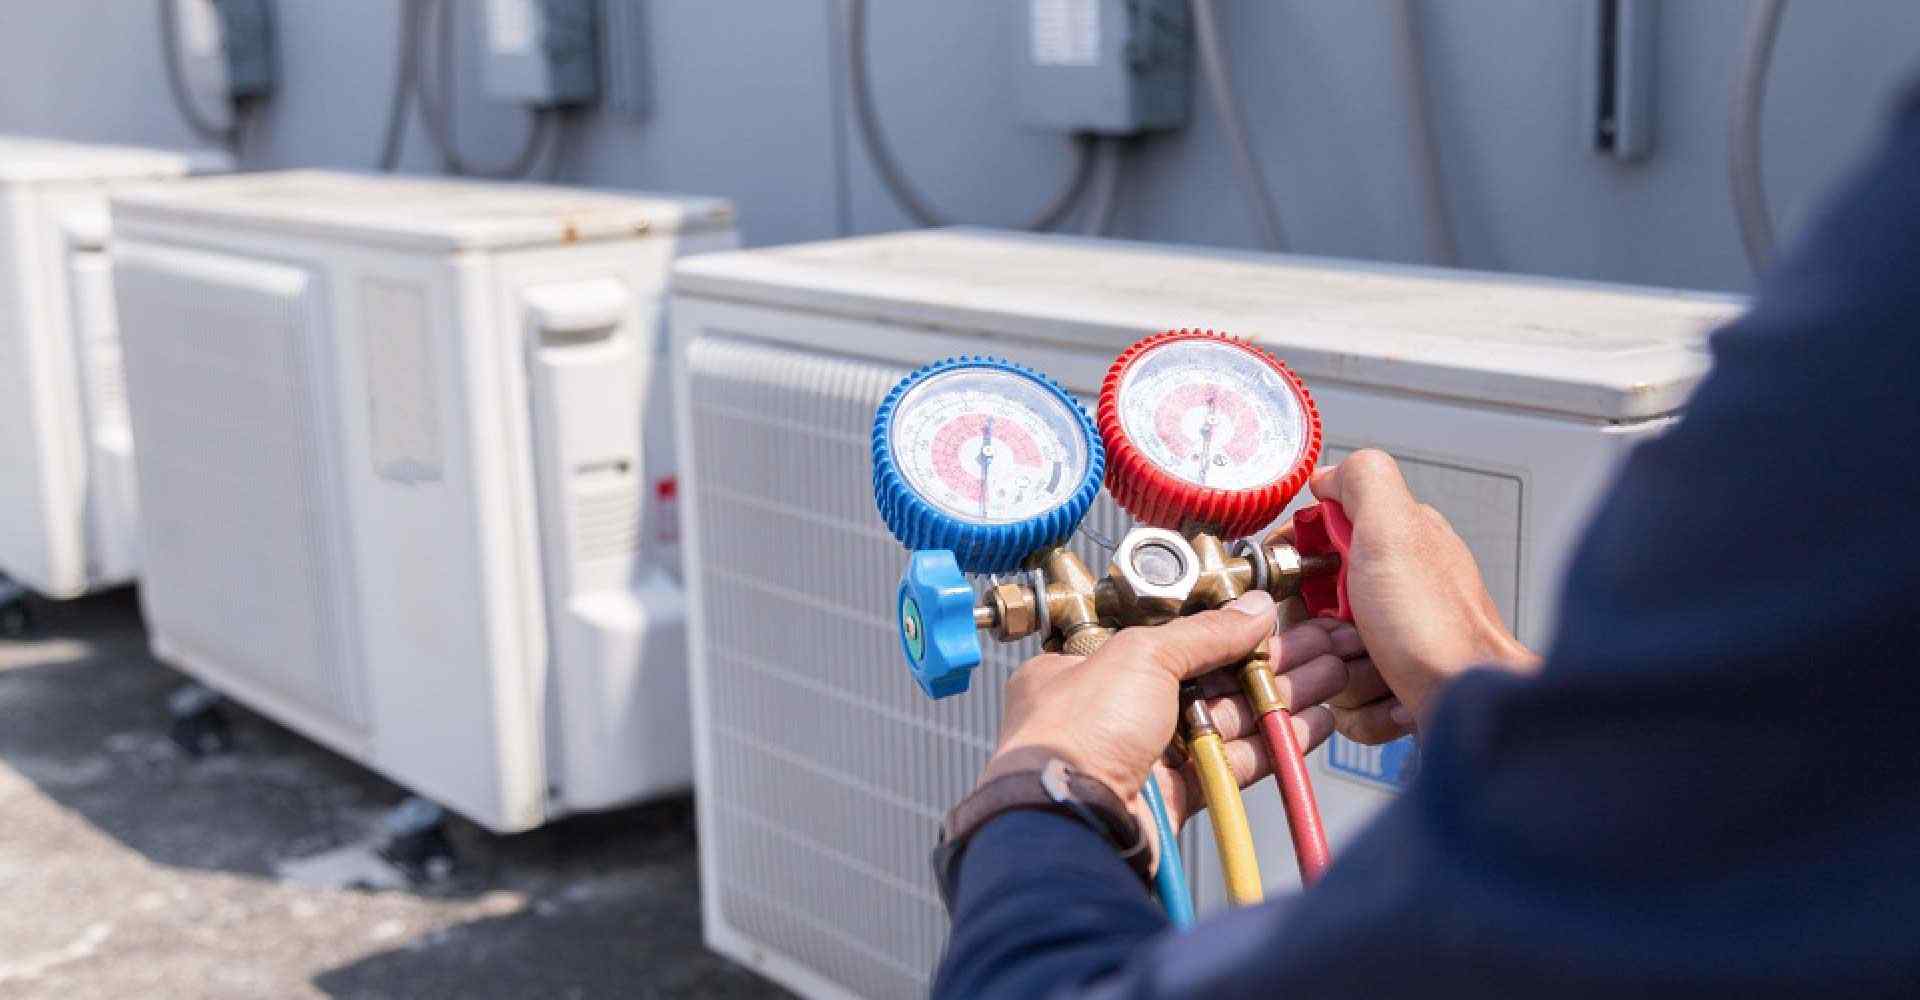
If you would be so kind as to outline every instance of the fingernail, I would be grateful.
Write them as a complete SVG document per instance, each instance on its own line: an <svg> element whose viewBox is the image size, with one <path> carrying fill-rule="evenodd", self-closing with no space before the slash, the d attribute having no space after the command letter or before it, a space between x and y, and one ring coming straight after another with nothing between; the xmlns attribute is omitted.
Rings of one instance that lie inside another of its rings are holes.
<svg viewBox="0 0 1920 1000"><path fill-rule="evenodd" d="M1249 616L1259 616L1271 613L1275 603L1267 591L1255 589L1249 590L1233 600L1226 606Z"/></svg>
<svg viewBox="0 0 1920 1000"><path fill-rule="evenodd" d="M1404 727L1411 727L1414 721L1412 712L1401 704L1395 704L1389 710L1389 715L1393 722Z"/></svg>
<svg viewBox="0 0 1920 1000"><path fill-rule="evenodd" d="M1343 624L1329 630L1329 638L1336 642L1347 642L1358 638L1357 629L1350 625Z"/></svg>

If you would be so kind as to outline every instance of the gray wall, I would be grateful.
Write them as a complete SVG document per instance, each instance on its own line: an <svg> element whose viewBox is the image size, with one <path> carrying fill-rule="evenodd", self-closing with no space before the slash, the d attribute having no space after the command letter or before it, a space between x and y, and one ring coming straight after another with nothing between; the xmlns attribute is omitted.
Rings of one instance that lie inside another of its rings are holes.
<svg viewBox="0 0 1920 1000"><path fill-rule="evenodd" d="M1659 142L1650 161L1622 166L1588 154L1580 142L1585 0L1428 0L1422 5L1433 105L1448 188L1467 266L1683 286L1743 289L1748 281L1725 185L1726 98L1747 4L1744 0L1666 0L1658 32ZM907 226L879 183L846 122L837 0L651 0L646 11L654 107L643 121L590 112L579 116L564 145L557 176L582 184L727 195L740 203L748 241L760 245ZM1383 1L1221 0L1236 76L1293 245L1300 252L1417 261L1422 247ZM897 149L925 192L966 221L1011 224L1045 200L1069 165L1067 142L1014 124L1008 73L1022 5L1010 0L871 0L878 102ZM1767 180L1786 236L1873 137L1900 83L1920 62L1920 7L1909 0L1802 3L1790 7L1777 51L1765 123ZM0 14L0 130L179 147L191 139L167 100L157 44L156 4L137 0L8 3ZM243 155L246 167L370 166L376 156L392 73L398 0L279 0L283 83ZM1188 129L1142 142L1128 160L1118 234L1145 239L1249 248L1255 240L1216 125L1206 105L1196 104ZM461 2L467 54L460 129L473 156L504 157L524 126L518 109L485 104L477 87L477 1ZM429 172L438 164L415 127L405 169Z"/></svg>

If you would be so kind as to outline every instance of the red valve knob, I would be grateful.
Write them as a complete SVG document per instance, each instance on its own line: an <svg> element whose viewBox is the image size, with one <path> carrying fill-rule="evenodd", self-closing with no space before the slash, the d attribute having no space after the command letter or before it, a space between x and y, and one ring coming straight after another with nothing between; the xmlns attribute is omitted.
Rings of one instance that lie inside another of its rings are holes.
<svg viewBox="0 0 1920 1000"><path fill-rule="evenodd" d="M1300 581L1300 594L1311 617L1331 618L1351 622L1353 617L1347 591L1347 556L1351 541L1352 525L1340 504L1334 501L1324 501L1296 512L1293 520L1295 548L1304 558L1330 554L1339 556L1340 563L1336 574L1309 576Z"/></svg>
<svg viewBox="0 0 1920 1000"><path fill-rule="evenodd" d="M1115 502L1136 520L1151 526L1184 531L1198 527L1225 538L1248 536L1276 519L1305 485L1323 447L1320 415L1305 385L1286 365L1252 343L1212 331L1174 329L1137 342L1117 358L1104 379L1097 407L1097 424L1108 454L1107 487Z"/></svg>

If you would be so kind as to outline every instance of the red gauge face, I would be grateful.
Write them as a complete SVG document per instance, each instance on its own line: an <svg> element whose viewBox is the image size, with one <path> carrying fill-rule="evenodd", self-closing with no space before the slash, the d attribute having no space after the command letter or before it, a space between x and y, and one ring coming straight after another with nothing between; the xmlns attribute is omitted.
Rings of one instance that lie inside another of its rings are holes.
<svg viewBox="0 0 1920 1000"><path fill-rule="evenodd" d="M961 370L935 376L910 390L899 404L891 438L894 460L910 487L926 501L947 515L980 523L1010 523L1043 514L1068 499L1086 477L1087 455L1078 418L1061 402L1019 376L1004 372Z"/></svg>
<svg viewBox="0 0 1920 1000"><path fill-rule="evenodd" d="M1318 456L1320 437L1317 410L1290 370L1256 348L1218 335L1182 333L1151 338L1124 355L1108 375L1100 405L1100 426L1113 460L1110 486L1117 500L1137 518L1166 528L1195 523L1252 530L1279 513L1297 492Z"/></svg>
<svg viewBox="0 0 1920 1000"><path fill-rule="evenodd" d="M1257 489L1282 479L1298 460L1309 436L1305 406L1288 380L1263 359L1229 342L1210 340L1173 341L1144 352L1132 363L1116 391L1122 429L1143 454L1163 471L1192 484L1230 491Z"/></svg>

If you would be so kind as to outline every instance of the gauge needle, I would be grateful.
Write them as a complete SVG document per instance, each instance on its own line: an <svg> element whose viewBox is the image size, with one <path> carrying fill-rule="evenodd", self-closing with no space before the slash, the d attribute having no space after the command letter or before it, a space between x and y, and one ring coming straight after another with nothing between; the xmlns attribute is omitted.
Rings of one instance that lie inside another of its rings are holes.
<svg viewBox="0 0 1920 1000"><path fill-rule="evenodd" d="M1197 480L1199 484L1204 485L1210 458L1211 442L1216 422L1218 388L1213 388L1208 395L1206 416L1200 431L1203 445L1200 455L1200 464Z"/></svg>
<svg viewBox="0 0 1920 1000"><path fill-rule="evenodd" d="M989 516L988 506L990 493L990 482L989 475L993 452L993 432L994 418L989 415L984 425L982 446L979 459L981 478L981 506L980 513L983 518Z"/></svg>

